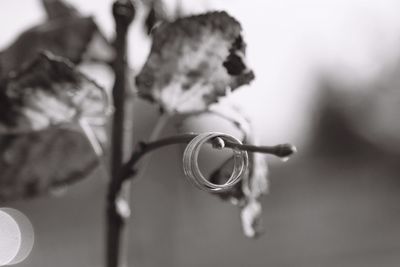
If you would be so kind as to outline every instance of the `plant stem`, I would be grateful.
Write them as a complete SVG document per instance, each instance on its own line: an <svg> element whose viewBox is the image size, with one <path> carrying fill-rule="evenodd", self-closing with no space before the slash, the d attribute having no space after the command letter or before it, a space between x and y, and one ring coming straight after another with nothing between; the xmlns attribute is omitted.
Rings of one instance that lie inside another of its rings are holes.
<svg viewBox="0 0 400 267"><path fill-rule="evenodd" d="M127 162L123 167L121 175L124 180L130 177L135 174L136 170L135 169L136 165L141 158L147 153L163 147L175 144L189 143L198 134L190 133L168 137L151 142L147 143L139 143L137 147L132 154L130 158ZM283 158L289 157L297 151L293 145L289 144L282 144L274 146L256 146L245 144L239 144L223 140L225 143L225 147L248 151L249 152L255 152L269 154L277 156Z"/></svg>
<svg viewBox="0 0 400 267"><path fill-rule="evenodd" d="M125 222L130 215L129 200L130 197L129 192L129 183L124 183L121 177L124 158L124 146L126 146L126 139L131 138L132 134L129 127L126 127L127 118L125 116L133 116L131 106L127 106L128 102L132 103L132 90L128 81L127 50L127 35L130 24L133 20L135 13L134 5L130 0L120 1L116 0L113 5L113 14L116 26L116 35L115 44L116 57L113 66L115 77L115 81L113 89L114 111L112 130L111 174L111 179L108 191L107 202L106 265L108 267L127 266L127 234L124 233L125 227Z"/></svg>

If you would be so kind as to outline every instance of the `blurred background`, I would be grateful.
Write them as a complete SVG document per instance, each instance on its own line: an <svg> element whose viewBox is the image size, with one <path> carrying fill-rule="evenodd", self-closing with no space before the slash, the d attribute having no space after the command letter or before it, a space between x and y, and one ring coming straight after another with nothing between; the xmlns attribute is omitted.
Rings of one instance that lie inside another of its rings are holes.
<svg viewBox="0 0 400 267"><path fill-rule="evenodd" d="M134 183L132 195L132 218L129 225L130 237L130 266L192 266L241 266L352 267L400 266L400 120L400 2L396 0L282 0L278 1L260 0L249 1L239 0L167 0L165 4L167 13L193 14L215 9L227 11L242 23L247 49L248 64L255 70L256 80L233 94L230 100L240 106L253 119L257 135L266 146L290 141L300 150L287 164L269 157L271 186L270 193L262 199L265 234L256 240L247 239L242 235L238 210L231 205L194 188L184 180L181 168L181 148L169 147L155 153L142 178ZM23 212L30 218L36 233L35 245L29 258L17 266L43 267L58 266L101 266L104 258L104 212L107 177L99 167L90 177L69 187L59 197L45 196L27 201L17 201L5 204ZM6 48L22 31L45 19L40 1L26 0L0 2L0 49ZM142 26L148 10L138 8L138 14L129 36L130 64L138 71L146 59L151 43ZM110 12L111 1L88 1L69 0L85 14L92 14L107 37L112 38L114 24ZM147 139L158 117L157 108L137 100L135 116L135 140ZM112 77L108 69L92 69L92 76L107 88L112 85ZM164 135L174 134L174 128L170 124L164 131Z"/></svg>

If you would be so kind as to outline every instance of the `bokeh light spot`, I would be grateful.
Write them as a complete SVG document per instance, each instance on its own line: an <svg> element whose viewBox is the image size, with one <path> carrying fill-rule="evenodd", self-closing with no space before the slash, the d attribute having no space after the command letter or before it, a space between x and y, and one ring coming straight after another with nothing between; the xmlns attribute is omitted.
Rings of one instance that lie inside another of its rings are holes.
<svg viewBox="0 0 400 267"><path fill-rule="evenodd" d="M32 225L29 219L23 214L17 210L10 208L0 208L0 266L13 265L21 262L26 259L29 255L33 247L34 241L34 233Z"/></svg>

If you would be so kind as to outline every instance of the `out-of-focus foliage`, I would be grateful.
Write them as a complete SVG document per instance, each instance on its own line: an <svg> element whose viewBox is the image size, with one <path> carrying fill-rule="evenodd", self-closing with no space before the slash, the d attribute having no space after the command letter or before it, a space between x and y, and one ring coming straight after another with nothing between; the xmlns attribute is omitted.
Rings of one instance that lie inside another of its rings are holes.
<svg viewBox="0 0 400 267"><path fill-rule="evenodd" d="M32 62L20 71L2 81L0 85L0 133L20 133L37 130L40 130L63 123L66 123L83 118L100 124L104 124L106 120L106 116L110 109L109 99L103 89L99 87L96 83L89 79L81 73L74 69L73 65L60 58L47 53L41 54Z"/></svg>
<svg viewBox="0 0 400 267"><path fill-rule="evenodd" d="M153 31L153 42L150 54L142 70L135 80L141 97L157 102L166 113L188 113L205 111L209 105L217 101L219 97L225 96L228 92L248 83L254 79L254 75L244 62L245 44L241 35L241 27L239 23L225 12L212 12L204 14L182 18L170 23L163 23Z"/></svg>
<svg viewBox="0 0 400 267"><path fill-rule="evenodd" d="M76 10L60 0L44 0L43 3L48 16L48 19L42 23L29 29L24 32L7 48L0 52L0 77L5 77L8 73L17 69L23 64L32 60L40 51L49 51L56 55L64 57L75 63L78 63L85 59L108 61L112 60L114 52L112 48L104 37L100 32L92 17L81 16Z"/></svg>
<svg viewBox="0 0 400 267"><path fill-rule="evenodd" d="M104 90L81 73L74 69L73 64L47 53L40 55L28 65L2 80L0 86L0 180L0 200L34 196L48 190L53 186L84 178L98 163L98 154L101 149L100 143L104 141L104 125L110 110L110 103ZM95 130L89 126L95 126Z"/></svg>
<svg viewBox="0 0 400 267"><path fill-rule="evenodd" d="M99 161L89 142L80 128L73 129L65 128L53 128L55 127L44 130L31 132L23 134L0 134L0 167L1 171L0 178L0 202L5 201L22 198L33 197L46 192L53 188L85 178L92 171L98 166Z"/></svg>

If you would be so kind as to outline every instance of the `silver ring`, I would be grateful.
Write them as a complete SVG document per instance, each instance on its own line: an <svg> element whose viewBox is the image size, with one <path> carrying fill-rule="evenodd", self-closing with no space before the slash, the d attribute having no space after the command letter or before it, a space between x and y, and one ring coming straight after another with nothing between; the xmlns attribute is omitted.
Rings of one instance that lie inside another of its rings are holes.
<svg viewBox="0 0 400 267"><path fill-rule="evenodd" d="M228 141L234 142L238 144L242 144L242 142L233 136L224 133L214 132L206 132L198 135L190 141L185 150L183 156L183 169L185 174L193 184L202 190L210 192L219 192L227 190L231 188L241 180L241 175L248 167L248 155L246 151L233 148L234 167L231 175L227 181L223 184L216 184L211 182L203 176L199 168L198 161L198 156L202 145L213 138L218 137Z"/></svg>

